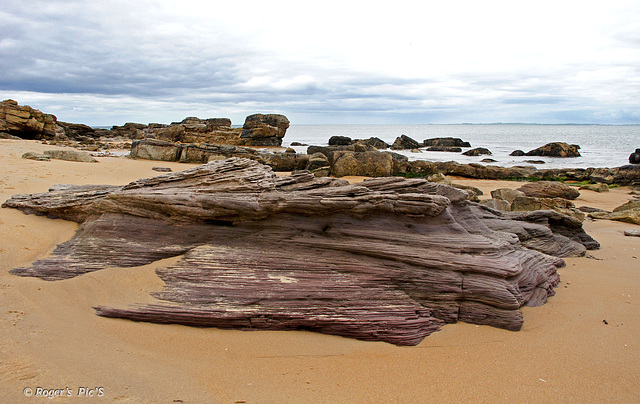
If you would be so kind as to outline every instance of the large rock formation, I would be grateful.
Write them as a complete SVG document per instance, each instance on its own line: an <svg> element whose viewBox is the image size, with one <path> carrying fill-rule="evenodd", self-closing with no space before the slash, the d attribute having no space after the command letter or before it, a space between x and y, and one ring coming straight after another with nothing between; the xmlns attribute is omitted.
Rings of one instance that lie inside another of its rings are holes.
<svg viewBox="0 0 640 404"><path fill-rule="evenodd" d="M274 114L265 115L261 114L255 114L247 117L244 124L240 137L242 141L239 145L252 146L281 146L282 140L290 124L289 120L284 115Z"/></svg>
<svg viewBox="0 0 640 404"><path fill-rule="evenodd" d="M17 137L25 139L53 139L56 135L56 126L57 118L53 115L44 113L28 106L21 106L14 100L9 99L0 102L0 132L4 132Z"/></svg>
<svg viewBox="0 0 640 404"><path fill-rule="evenodd" d="M30 267L13 269L12 274L52 280L69 278L110 266L130 267L185 254L176 265L156 271L165 283L164 289L154 294L158 303L125 307L95 307L98 315L144 321L230 328L280 330L303 329L367 340L385 341L400 345L414 345L445 323L460 321L519 330L523 322L520 306L544 304L559 281L556 269L564 264L563 260L546 254L568 255L585 253L583 244L555 233L564 217L554 212L534 218L521 216L514 219L466 201L466 192L422 179L376 178L352 186L343 180L315 177L306 170L281 179L267 167L249 159L232 158L119 186L58 186L43 194L15 195L2 206L83 223L74 238L58 246L50 256L34 262Z"/></svg>

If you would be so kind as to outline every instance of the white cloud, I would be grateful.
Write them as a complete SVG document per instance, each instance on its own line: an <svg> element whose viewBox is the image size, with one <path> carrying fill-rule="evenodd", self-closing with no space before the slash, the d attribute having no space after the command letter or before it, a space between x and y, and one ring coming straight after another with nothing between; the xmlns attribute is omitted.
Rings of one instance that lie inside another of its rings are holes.
<svg viewBox="0 0 640 404"><path fill-rule="evenodd" d="M305 121L326 122L334 118L360 120L376 114L377 119L402 120L433 122L547 120L562 121L563 110L572 121L581 113L584 122L638 122L636 111L640 109L640 4L631 0L589 1L542 0L534 2L494 1L398 1L384 5L368 2L327 1L319 3L292 1L119 1L89 2L74 0L53 2L8 0L0 14L0 71L0 93L24 103L34 100L56 108L65 119L95 124L122 123L121 119L163 121L180 113L206 117L230 114L235 123L238 115L269 111L302 117Z"/></svg>

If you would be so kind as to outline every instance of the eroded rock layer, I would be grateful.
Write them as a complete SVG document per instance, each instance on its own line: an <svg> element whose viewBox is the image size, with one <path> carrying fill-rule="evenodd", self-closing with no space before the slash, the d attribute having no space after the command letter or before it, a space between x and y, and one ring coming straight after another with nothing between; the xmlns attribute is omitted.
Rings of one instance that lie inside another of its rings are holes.
<svg viewBox="0 0 640 404"><path fill-rule="evenodd" d="M288 177L277 177L268 167L247 159L234 158L134 182L122 187L96 186L88 187L58 186L43 194L15 195L2 206L83 223L74 238L58 246L49 257L34 262L30 267L13 269L13 274L52 280L63 279L111 266L134 267L172 256L184 255L176 265L156 271L166 286L155 294L158 304L123 307L95 307L97 315L142 321L228 328L277 330L305 329L366 340L385 341L400 345L414 345L445 323L460 321L519 330L523 321L520 306L544 304L559 281L556 269L565 263L558 256L585 254L582 242L555 233L549 216L513 219L467 201L465 191L420 179L378 178L351 185L342 180L316 177L308 172L298 172Z"/></svg>

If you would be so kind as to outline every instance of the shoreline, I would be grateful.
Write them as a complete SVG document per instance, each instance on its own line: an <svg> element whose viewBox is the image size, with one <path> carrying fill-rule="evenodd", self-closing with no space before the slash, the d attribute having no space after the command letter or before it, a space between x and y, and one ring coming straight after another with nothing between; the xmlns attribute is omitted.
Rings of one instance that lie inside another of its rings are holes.
<svg viewBox="0 0 640 404"><path fill-rule="evenodd" d="M603 220L585 221L585 230L603 245L600 250L588 251L590 257L566 258L567 266L560 269L561 283L545 306L523 309L525 320L522 331L516 332L461 323L447 325L415 347L399 347L379 342L366 342L302 331L238 331L151 324L96 317L91 306L106 304L120 305L153 300L149 294L163 285L153 272L179 257L130 269L110 268L67 280L51 282L9 275L7 271L47 255L55 245L70 238L78 227L76 223L24 214L14 209L0 209L0 221L6 233L0 256L0 300L2 329L0 339L0 383L9 401L24 401L24 387L62 388L103 387L106 399L139 402L193 401L234 402L331 401L335 402L388 401L460 401L493 402L498 400L521 401L627 402L639 400L640 322L637 315L640 293L640 238L623 236L624 230L639 226ZM30 141L0 141L0 155L6 168L0 175L0 197L4 200L16 193L44 192L56 183L87 184L125 184L135 179L159 175L150 168L161 165L179 171L198 164L100 157L97 164L53 160L48 162L21 159L22 152L58 148ZM627 187L619 187L603 195L585 190L575 203L611 210L629 198ZM479 187L489 198L489 191L504 186L517 189L521 182L453 178L454 182Z"/></svg>

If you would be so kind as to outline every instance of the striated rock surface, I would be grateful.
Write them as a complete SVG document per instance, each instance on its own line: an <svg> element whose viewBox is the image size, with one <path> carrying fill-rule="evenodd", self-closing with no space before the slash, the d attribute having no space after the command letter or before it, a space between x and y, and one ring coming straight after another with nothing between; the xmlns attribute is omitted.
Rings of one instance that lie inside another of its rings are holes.
<svg viewBox="0 0 640 404"><path fill-rule="evenodd" d="M58 186L43 194L15 195L2 206L82 223L74 238L57 246L51 255L25 268L12 269L13 274L50 280L65 279L111 266L134 267L172 256L184 255L176 265L156 271L166 286L154 294L158 303L125 307L95 307L98 315L142 321L228 328L278 330L304 329L356 338L413 346L446 323L461 321L519 330L524 320L519 307L544 304L559 281L556 269L565 263L557 257L584 254L584 240L580 240L581 223L554 212L501 213L467 201L468 192L422 179L383 177L352 185L342 179L318 178L304 170L287 177L277 177L269 168L249 159L233 158L133 182L125 186Z"/></svg>
<svg viewBox="0 0 640 404"><path fill-rule="evenodd" d="M538 181L536 182L530 182L525 184L519 188L517 190L529 197L546 198L561 198L571 200L575 199L580 196L580 192L573 187L559 182L547 181Z"/></svg>
<svg viewBox="0 0 640 404"><path fill-rule="evenodd" d="M28 106L21 106L14 100L9 99L0 102L0 132L4 132L12 136L25 139L53 139L56 135L56 126L57 118L53 115L44 113Z"/></svg>

